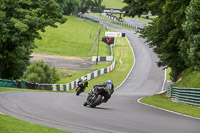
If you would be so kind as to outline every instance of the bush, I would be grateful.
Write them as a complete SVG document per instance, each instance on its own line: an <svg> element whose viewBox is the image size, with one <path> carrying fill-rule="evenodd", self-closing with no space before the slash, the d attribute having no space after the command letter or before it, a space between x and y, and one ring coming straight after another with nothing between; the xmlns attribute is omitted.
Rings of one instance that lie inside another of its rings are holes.
<svg viewBox="0 0 200 133"><path fill-rule="evenodd" d="M34 62L29 66L28 65L26 72L25 70L24 77L23 75L24 80L33 82L42 83L54 83L60 80L60 79L56 71L56 67L50 68L50 66L42 61L36 61Z"/></svg>

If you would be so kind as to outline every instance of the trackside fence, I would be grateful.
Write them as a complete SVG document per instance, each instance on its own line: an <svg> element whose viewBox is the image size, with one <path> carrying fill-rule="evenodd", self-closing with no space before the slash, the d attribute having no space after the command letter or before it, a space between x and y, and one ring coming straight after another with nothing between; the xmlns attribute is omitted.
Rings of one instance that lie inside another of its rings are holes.
<svg viewBox="0 0 200 133"><path fill-rule="evenodd" d="M121 22L117 20L114 20L114 22L124 26L132 28L138 30L136 31L141 31L142 29L142 28L135 25L129 24L125 22Z"/></svg>
<svg viewBox="0 0 200 133"><path fill-rule="evenodd" d="M200 106L200 88L183 88L173 87L169 87L167 91L167 96L173 100L179 102L192 105L199 106Z"/></svg>
<svg viewBox="0 0 200 133"><path fill-rule="evenodd" d="M140 27L132 24L130 24L126 22L119 21L116 17L111 16L107 14L106 14L103 16L111 19L114 21L112 22L114 22L121 25L135 29L138 31L141 31L143 28Z"/></svg>
<svg viewBox="0 0 200 133"><path fill-rule="evenodd" d="M86 16L82 14L78 14L77 16L86 20L88 20L94 22L99 23L99 21L93 18Z"/></svg>

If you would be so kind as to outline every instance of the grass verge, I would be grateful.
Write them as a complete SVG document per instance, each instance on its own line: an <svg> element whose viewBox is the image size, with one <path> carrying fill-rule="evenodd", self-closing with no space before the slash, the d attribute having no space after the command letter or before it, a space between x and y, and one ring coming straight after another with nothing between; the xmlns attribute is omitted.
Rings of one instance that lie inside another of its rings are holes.
<svg viewBox="0 0 200 133"><path fill-rule="evenodd" d="M66 131L63 131L53 128L42 126L35 124L30 123L25 121L14 118L11 117L6 115L1 115L0 113L0 133L70 133Z"/></svg>
<svg viewBox="0 0 200 133"><path fill-rule="evenodd" d="M53 91L47 90L39 90L27 89L15 88L1 87L0 88L0 94L2 92L15 91L30 91L43 92L51 92Z"/></svg>
<svg viewBox="0 0 200 133"><path fill-rule="evenodd" d="M0 87L0 92L4 92L13 91L19 91L19 90L23 91L27 91L29 89L24 89L12 88L4 87Z"/></svg>
<svg viewBox="0 0 200 133"><path fill-rule="evenodd" d="M55 83L58 84L66 84L71 82L91 72L89 71L83 71L69 70L61 69L57 69L57 72L60 78L61 79L57 82Z"/></svg>
<svg viewBox="0 0 200 133"><path fill-rule="evenodd" d="M200 88L200 71L194 71L190 69L185 70L187 71L182 72L182 73L178 81L174 84L172 85L174 86L184 88Z"/></svg>
<svg viewBox="0 0 200 133"><path fill-rule="evenodd" d="M166 97L161 94L157 94L155 95L146 97L140 100L140 102L151 105L161 108L169 110L183 114L189 115L195 117L199 117L200 119L200 108L198 108L198 107L185 104L174 102L170 100L170 99Z"/></svg>

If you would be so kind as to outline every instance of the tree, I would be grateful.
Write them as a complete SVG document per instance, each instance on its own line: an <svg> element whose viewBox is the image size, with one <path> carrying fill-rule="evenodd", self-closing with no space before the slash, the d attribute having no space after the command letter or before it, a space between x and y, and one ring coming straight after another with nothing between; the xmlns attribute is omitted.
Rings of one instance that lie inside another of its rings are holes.
<svg viewBox="0 0 200 133"><path fill-rule="evenodd" d="M60 80L60 78L57 72L55 67L53 67L52 70L52 83L55 83Z"/></svg>
<svg viewBox="0 0 200 133"><path fill-rule="evenodd" d="M80 1L81 0L55 0L60 6L60 11L64 13L66 15L74 14L74 13L78 12Z"/></svg>
<svg viewBox="0 0 200 133"><path fill-rule="evenodd" d="M92 0L80 0L80 3L79 12L82 12L84 15L85 11L86 13L87 11L90 7L91 9L92 3L93 5Z"/></svg>
<svg viewBox="0 0 200 133"><path fill-rule="evenodd" d="M101 13L105 8L106 7L101 5L101 3L104 1L102 0L94 0L93 8L97 8L99 10L97 11Z"/></svg>
<svg viewBox="0 0 200 133"><path fill-rule="evenodd" d="M191 0L190 4L189 5L186 10L186 20L184 24L182 25L184 30L186 34L186 38L183 40L182 45L182 51L183 55L182 55L188 65L191 65L192 68L196 70L200 71L200 31L200 25L199 27L200 21L200 1L198 0Z"/></svg>
<svg viewBox="0 0 200 133"><path fill-rule="evenodd" d="M86 12L88 11L86 10L93 8L97 8L99 11L100 13L105 7L106 6L101 6L101 4L103 0L80 0L80 5L79 12L85 13Z"/></svg>
<svg viewBox="0 0 200 133"><path fill-rule="evenodd" d="M23 76L26 81L28 81L40 83L57 83L55 82L59 80L59 77L57 73L56 74L56 70L55 67L51 68L50 68L48 64L47 64L42 61L37 61L31 64L31 65L27 67L27 69L24 74L24 76Z"/></svg>
<svg viewBox="0 0 200 133"><path fill-rule="evenodd" d="M56 28L56 22L63 23L67 20L63 18L61 11L59 13L59 5L53 0L1 0L0 3L0 78L7 78L14 79L18 78L23 75L23 73L27 65L29 65L30 54L35 47L34 42L35 38L41 39L39 31L44 32L46 26L51 26Z"/></svg>
<svg viewBox="0 0 200 133"><path fill-rule="evenodd" d="M140 15L144 12L152 11L151 12L154 16L155 14L160 15L163 13L161 12L163 5L164 5L166 0L125 0L122 2L127 3L127 6L126 6L121 10L125 11L125 16L129 16L133 17L137 15L140 16L142 16Z"/></svg>
<svg viewBox="0 0 200 133"><path fill-rule="evenodd" d="M184 70L189 67L182 56L181 49L181 43L184 38L185 40L185 33L183 30L182 25L185 21L186 19L185 15L185 11L187 7L189 4L190 0L123 0L129 5L125 7L124 6L123 10L126 11L125 15L131 16L140 15L144 11L148 11L150 10L153 14L157 14L158 18L154 19L150 26L147 27L141 31L142 36L140 37L146 38L149 45L154 51L158 56L159 58L158 66L164 66L171 67L172 71L170 75L172 76L173 80L176 80L179 74Z"/></svg>

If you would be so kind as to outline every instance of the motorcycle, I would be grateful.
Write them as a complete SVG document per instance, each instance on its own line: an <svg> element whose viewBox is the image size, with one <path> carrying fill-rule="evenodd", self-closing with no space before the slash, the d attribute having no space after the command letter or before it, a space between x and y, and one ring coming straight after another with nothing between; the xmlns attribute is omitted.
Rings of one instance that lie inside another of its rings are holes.
<svg viewBox="0 0 200 133"><path fill-rule="evenodd" d="M83 82L78 82L78 84L76 88L76 93L77 97L80 93L84 92L84 90L85 86L84 86Z"/></svg>
<svg viewBox="0 0 200 133"><path fill-rule="evenodd" d="M83 105L85 106L89 105L91 108L95 108L96 106L101 104L102 103L102 99L105 93L107 93L103 87L96 87L92 89L87 98L86 103L85 101Z"/></svg>

